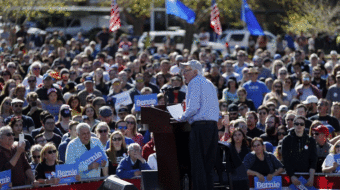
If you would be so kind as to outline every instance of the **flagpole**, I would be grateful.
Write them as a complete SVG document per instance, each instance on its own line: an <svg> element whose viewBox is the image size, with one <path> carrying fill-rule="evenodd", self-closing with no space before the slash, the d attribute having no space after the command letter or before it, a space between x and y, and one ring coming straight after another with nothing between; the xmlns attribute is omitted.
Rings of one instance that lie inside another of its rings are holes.
<svg viewBox="0 0 340 190"><path fill-rule="evenodd" d="M154 0L153 0L151 4L151 10L150 25L150 31L154 31L155 29L155 25L154 10Z"/></svg>

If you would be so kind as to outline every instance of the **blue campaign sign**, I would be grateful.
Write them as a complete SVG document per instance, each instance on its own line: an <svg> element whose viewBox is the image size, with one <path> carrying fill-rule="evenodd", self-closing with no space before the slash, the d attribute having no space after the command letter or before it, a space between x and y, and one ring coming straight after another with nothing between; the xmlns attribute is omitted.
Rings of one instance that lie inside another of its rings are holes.
<svg viewBox="0 0 340 190"><path fill-rule="evenodd" d="M266 177L265 178L265 182L260 182L258 177L254 177L254 189L257 190L282 190L282 180L281 176L274 176L271 181L268 181Z"/></svg>
<svg viewBox="0 0 340 190"><path fill-rule="evenodd" d="M1 190L3 190L10 189L9 184L10 182L11 184L11 170L5 170L7 171L0 172L0 182L2 185Z"/></svg>
<svg viewBox="0 0 340 190"><path fill-rule="evenodd" d="M60 179L60 184L68 184L73 182L77 182L76 178L75 178L78 173L78 165L74 164L62 164L60 165L56 165L56 177Z"/></svg>
<svg viewBox="0 0 340 190"><path fill-rule="evenodd" d="M340 154L336 154L335 156L334 154L334 162L337 162L338 166L339 165L336 170L336 172L339 172L340 170Z"/></svg>
<svg viewBox="0 0 340 190"><path fill-rule="evenodd" d="M144 107L153 105L157 105L157 94L149 94L147 95L137 95L134 97L135 107L135 111L140 111L142 106Z"/></svg>
<svg viewBox="0 0 340 190"><path fill-rule="evenodd" d="M304 185L308 182L307 181L304 177L300 176L299 180L301 183L301 185L297 186L296 186L293 184L292 183L289 187L293 190L317 190L314 186L310 187L307 187Z"/></svg>
<svg viewBox="0 0 340 190"><path fill-rule="evenodd" d="M80 164L84 164L88 166L89 165L94 162L101 163L102 159L103 160L109 161L108 160L106 155L99 146L97 146L93 148L86 152L78 159L78 163Z"/></svg>

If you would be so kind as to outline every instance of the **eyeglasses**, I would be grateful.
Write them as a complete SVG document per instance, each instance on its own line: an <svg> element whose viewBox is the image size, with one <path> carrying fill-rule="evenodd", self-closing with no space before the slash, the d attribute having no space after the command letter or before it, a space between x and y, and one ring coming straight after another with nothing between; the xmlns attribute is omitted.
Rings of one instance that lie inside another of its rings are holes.
<svg viewBox="0 0 340 190"><path fill-rule="evenodd" d="M40 158L39 154L38 156L33 156L33 159L39 159Z"/></svg>
<svg viewBox="0 0 340 190"><path fill-rule="evenodd" d="M122 138L120 137L116 138L112 138L112 141L122 141Z"/></svg>
<svg viewBox="0 0 340 190"><path fill-rule="evenodd" d="M276 85L273 87L278 88L283 88L280 86L276 86Z"/></svg>
<svg viewBox="0 0 340 190"><path fill-rule="evenodd" d="M283 73L278 73L281 75L286 75L288 73L285 72Z"/></svg>
<svg viewBox="0 0 340 190"><path fill-rule="evenodd" d="M107 133L109 131L107 130L98 130L99 133Z"/></svg>
<svg viewBox="0 0 340 190"><path fill-rule="evenodd" d="M281 135L285 136L287 133L286 132L280 133L282 132L277 132L277 135L280 136Z"/></svg>
<svg viewBox="0 0 340 190"><path fill-rule="evenodd" d="M126 131L127 127L128 126L118 126L118 129L122 130L120 129L125 129Z"/></svg>
<svg viewBox="0 0 340 190"><path fill-rule="evenodd" d="M299 126L304 126L305 124L306 123L301 123L295 122L294 125L296 126L301 125Z"/></svg>
<svg viewBox="0 0 340 190"><path fill-rule="evenodd" d="M13 69L17 67L13 66L9 66L6 68L13 68Z"/></svg>
<svg viewBox="0 0 340 190"><path fill-rule="evenodd" d="M135 124L135 122L130 121L126 121L127 124Z"/></svg>
<svg viewBox="0 0 340 190"><path fill-rule="evenodd" d="M266 115L268 113L266 112L259 112L259 115Z"/></svg>
<svg viewBox="0 0 340 190"><path fill-rule="evenodd" d="M144 80L143 79L139 79L135 81L139 83L144 82Z"/></svg>
<svg viewBox="0 0 340 190"><path fill-rule="evenodd" d="M57 150L51 150L46 153L50 154L53 154L57 152Z"/></svg>
<svg viewBox="0 0 340 190"><path fill-rule="evenodd" d="M293 121L295 119L291 118L287 118L287 121Z"/></svg>
<svg viewBox="0 0 340 190"><path fill-rule="evenodd" d="M11 133L4 134L8 137L9 137L13 136L14 138L15 134L10 132Z"/></svg>
<svg viewBox="0 0 340 190"><path fill-rule="evenodd" d="M316 136L320 135L318 134L320 133L317 132L313 133L313 137L315 135Z"/></svg>
<svg viewBox="0 0 340 190"><path fill-rule="evenodd" d="M16 107L20 107L20 108L24 106L21 104L17 104L13 106Z"/></svg>
<svg viewBox="0 0 340 190"><path fill-rule="evenodd" d="M33 70L40 70L40 68L33 68Z"/></svg>

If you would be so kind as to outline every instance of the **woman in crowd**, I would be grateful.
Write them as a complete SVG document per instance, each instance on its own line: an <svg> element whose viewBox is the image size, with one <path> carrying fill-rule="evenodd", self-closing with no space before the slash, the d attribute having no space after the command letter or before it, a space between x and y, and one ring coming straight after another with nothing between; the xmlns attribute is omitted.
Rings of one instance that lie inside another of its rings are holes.
<svg viewBox="0 0 340 190"><path fill-rule="evenodd" d="M218 90L218 99L221 99L223 96L223 91L226 87L226 81L224 77L220 76L218 77L217 86L216 86ZM236 94L236 89L235 91L235 96Z"/></svg>
<svg viewBox="0 0 340 190"><path fill-rule="evenodd" d="M107 155L109 160L109 175L117 174L116 173L116 169L118 165L123 158L127 156L127 149L124 136L120 131L116 131L111 134L109 142L109 148L106 152Z"/></svg>
<svg viewBox="0 0 340 190"><path fill-rule="evenodd" d="M247 98L247 90L246 92L245 88L241 87L239 89L238 87L237 94L237 100L236 100L233 102L234 104L239 105L241 103L245 103L251 111L256 111L256 109L254 105L254 102L252 100L248 99Z"/></svg>
<svg viewBox="0 0 340 190"><path fill-rule="evenodd" d="M329 74L326 81L326 88L324 88L323 92L322 96L323 94L323 97L326 97L329 87L335 84L336 82L336 80L335 75L331 74Z"/></svg>
<svg viewBox="0 0 340 190"><path fill-rule="evenodd" d="M6 97L1 104L0 109L0 114L2 118L6 118L14 113L13 112L11 105L12 98L8 97Z"/></svg>
<svg viewBox="0 0 340 190"><path fill-rule="evenodd" d="M285 105L289 106L289 102L287 96L283 91L283 84L281 80L277 79L273 82L273 83L271 92L267 93L264 98L263 100L263 104L264 104L271 98L276 98L278 101L279 105L276 106Z"/></svg>
<svg viewBox="0 0 340 190"><path fill-rule="evenodd" d="M278 142L283 139L287 134L288 136L288 131L286 127L282 125L280 126L279 126L277 130Z"/></svg>
<svg viewBox="0 0 340 190"><path fill-rule="evenodd" d="M103 147L105 147L109 139L109 130L110 132L108 124L105 122L99 122L96 127L95 129L96 137L100 140L103 145Z"/></svg>
<svg viewBox="0 0 340 190"><path fill-rule="evenodd" d="M220 100L219 101L219 108L221 112L227 112L228 106L228 104L226 100L222 99Z"/></svg>
<svg viewBox="0 0 340 190"><path fill-rule="evenodd" d="M287 101L290 102L291 102L291 100L297 97L297 93L294 87L293 81L292 77L289 76L288 75L284 81L283 86L283 94L284 92L287 96Z"/></svg>
<svg viewBox="0 0 340 190"><path fill-rule="evenodd" d="M35 171L36 167L40 162L40 153L42 149L42 146L39 144L35 144L37 145L33 145L30 150L30 154L31 160L32 160L30 164L33 174L34 175L35 175Z"/></svg>
<svg viewBox="0 0 340 190"><path fill-rule="evenodd" d="M247 170L247 174L249 175L258 177L261 182L265 181L265 177L266 175L268 181L271 181L273 177L278 175L280 174L284 171L283 166L279 160L273 155L272 154L265 151L265 147L262 139L258 137L255 137L252 141L251 145L253 150L253 151L246 155L244 159L244 164Z"/></svg>
<svg viewBox="0 0 340 190"><path fill-rule="evenodd" d="M124 120L127 124L127 129L125 133L125 136L131 138L134 142L138 143L141 147L145 144L144 143L143 141L144 139L143 135L137 132L137 121L135 116L131 114L130 114L126 116Z"/></svg>
<svg viewBox="0 0 340 190"><path fill-rule="evenodd" d="M284 82L288 75L288 72L286 67L283 67L279 69L278 73L279 75L278 74L278 79L282 81L283 82Z"/></svg>
<svg viewBox="0 0 340 190"><path fill-rule="evenodd" d="M47 90L48 100L44 101L42 101L43 110L46 110L54 116L56 122L57 120L58 122L60 107L61 109L62 102L61 100L57 100L57 90L55 88L51 88Z"/></svg>
<svg viewBox="0 0 340 190"><path fill-rule="evenodd" d="M281 69L284 65L282 61L280 60L276 60L273 62L272 69L272 79L274 80L278 79L279 75L279 69Z"/></svg>
<svg viewBox="0 0 340 190"><path fill-rule="evenodd" d="M94 126L95 126L100 122L97 118L97 113L96 115L95 109L91 104L87 104L83 110L82 115L86 115L87 116L89 121L88 121L91 128L91 132L93 130Z"/></svg>
<svg viewBox="0 0 340 190"><path fill-rule="evenodd" d="M231 104L234 101L238 99L237 93L238 85L237 81L235 77L229 77L228 81L227 82L227 88L223 90L223 98L221 98L229 103L227 104ZM222 76L221 78L223 78Z"/></svg>
<svg viewBox="0 0 340 190"><path fill-rule="evenodd" d="M165 75L162 73L158 73L158 75L157 73L155 77L156 79L156 84L160 90L163 86L163 85L167 83Z"/></svg>
<svg viewBox="0 0 340 190"><path fill-rule="evenodd" d="M25 86L21 85L23 84L18 84L14 90L13 93L13 97L17 98L23 101L24 101L23 107L25 107L29 104L28 103L25 98L26 92Z"/></svg>
<svg viewBox="0 0 340 190"><path fill-rule="evenodd" d="M12 76L9 70L4 70L0 71L0 75L3 79L5 83L6 82L10 79L13 77Z"/></svg>
<svg viewBox="0 0 340 190"><path fill-rule="evenodd" d="M340 102L334 102L332 103L331 112L331 116L335 117L340 123Z"/></svg>
<svg viewBox="0 0 340 190"><path fill-rule="evenodd" d="M322 165L322 172L327 173L338 173L340 170L339 164L338 163L336 159L340 157L340 141L338 141L330 148L329 153L324 161Z"/></svg>
<svg viewBox="0 0 340 190"><path fill-rule="evenodd" d="M69 99L67 103L71 108L72 109L71 112L72 117L75 116L81 116L84 109L85 108L80 105L80 100L78 96L76 95L72 95Z"/></svg>
<svg viewBox="0 0 340 190"><path fill-rule="evenodd" d="M7 83L5 80L5 84L1 92L0 98L0 102L1 104L6 97L9 97L13 98L13 94L12 96L14 88L16 88L17 85L16 84L15 80L11 79L9 79L8 81L7 79Z"/></svg>
<svg viewBox="0 0 340 190"><path fill-rule="evenodd" d="M103 72L104 72L102 68L97 68L94 73L95 88L100 91L101 91L104 96L107 96L109 93L109 89L110 87L106 84L107 80L106 82L103 76Z"/></svg>
<svg viewBox="0 0 340 190"><path fill-rule="evenodd" d="M69 105L65 104L63 104L60 109L58 120L56 124L55 125L62 133L63 134L67 133L69 129L69 126L71 122L71 109Z"/></svg>

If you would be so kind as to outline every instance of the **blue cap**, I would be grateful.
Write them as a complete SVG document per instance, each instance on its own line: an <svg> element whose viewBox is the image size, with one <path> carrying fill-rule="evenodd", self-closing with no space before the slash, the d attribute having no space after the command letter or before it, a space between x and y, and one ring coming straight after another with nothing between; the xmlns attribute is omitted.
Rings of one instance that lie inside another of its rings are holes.
<svg viewBox="0 0 340 190"><path fill-rule="evenodd" d="M274 60L281 59L283 57L279 54L275 54L274 56Z"/></svg>
<svg viewBox="0 0 340 190"><path fill-rule="evenodd" d="M272 153L273 153L274 149L272 144L269 142L264 142L264 144L266 147L266 151Z"/></svg>
<svg viewBox="0 0 340 190"><path fill-rule="evenodd" d="M48 74L50 73L45 73L43 76L43 80L46 80L48 76L49 77L52 79L54 79Z"/></svg>
<svg viewBox="0 0 340 190"><path fill-rule="evenodd" d="M85 81L85 83L88 82L93 82L93 77L92 76L89 76L85 77L84 83Z"/></svg>

